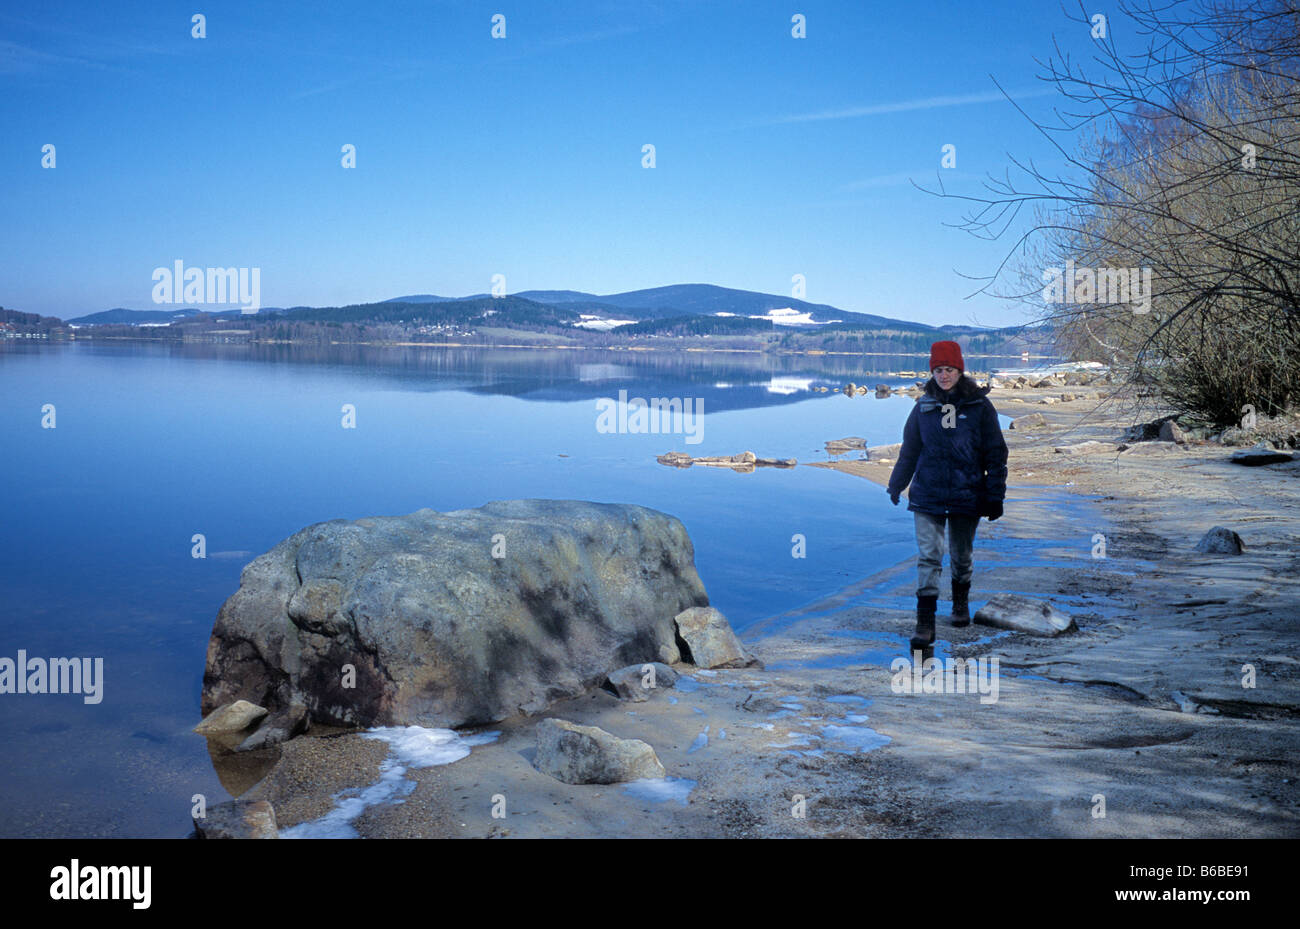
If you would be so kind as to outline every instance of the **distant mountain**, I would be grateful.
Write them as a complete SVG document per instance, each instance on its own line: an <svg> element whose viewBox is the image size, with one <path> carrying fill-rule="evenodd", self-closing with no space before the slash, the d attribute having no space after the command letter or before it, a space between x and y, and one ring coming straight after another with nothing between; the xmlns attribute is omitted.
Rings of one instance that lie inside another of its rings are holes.
<svg viewBox="0 0 1300 929"><path fill-rule="evenodd" d="M99 312L67 320L70 324L81 325L121 324L136 325L143 323L166 323L172 320L197 315L199 310L190 308L175 310L141 311L124 308L115 308Z"/></svg>
<svg viewBox="0 0 1300 929"><path fill-rule="evenodd" d="M523 326L570 326L579 319L579 314L563 308L540 303L515 296L496 298L485 296L439 302L411 302L389 301L340 307L302 308L278 314L277 319L287 322L310 322L362 324L388 323L393 324L451 325L477 324L496 327Z"/></svg>
<svg viewBox="0 0 1300 929"><path fill-rule="evenodd" d="M682 317L743 318L759 317L782 324L779 329L888 330L909 333L934 333L937 327L895 318L842 310L832 305L812 303L790 297L703 284L680 284L605 295L569 290L531 290L496 299L485 293L452 298L423 293L390 298L381 302L339 307L262 308L259 317L275 315L288 319L340 322L390 322L419 319L432 323L466 322L483 316L484 310L507 310L494 324L508 324L512 318L531 325L571 325L582 316L633 320L637 322L672 319L673 323L664 330L683 331ZM68 320L77 325L168 323L205 312L204 307L180 306L173 309L139 310L117 308ZM702 332L739 332L740 326L696 326ZM243 315L235 308L215 312L219 316ZM769 311L790 310L773 316ZM522 302L504 305L503 300Z"/></svg>
<svg viewBox="0 0 1300 929"><path fill-rule="evenodd" d="M593 294L568 290L534 290L521 292L517 295L536 302L548 304L569 303L575 302L580 303L595 303L602 302L603 298Z"/></svg>
<svg viewBox="0 0 1300 929"><path fill-rule="evenodd" d="M237 308L213 311L200 307L189 307L180 309L143 311L124 308L116 308L66 320L71 324L80 326L91 325L123 325L164 324L176 320L189 318L207 312L214 316L247 315ZM260 314L282 312L281 308L268 308L260 308Z"/></svg>
<svg viewBox="0 0 1300 929"><path fill-rule="evenodd" d="M592 296L591 300L627 311L638 311L642 319L692 315L711 315L729 313L740 316L760 316L772 309L790 308L809 314L813 322L851 319L883 325L891 324L912 327L916 324L841 310L831 305L810 303L790 297L728 288L704 284L681 284L608 295Z"/></svg>
<svg viewBox="0 0 1300 929"><path fill-rule="evenodd" d="M697 315L731 314L744 317L765 316L769 310L789 308L806 315L812 324L826 324L837 321L854 325L915 331L933 331L936 327L899 319L842 310L831 305L810 303L790 297L735 289L706 284L681 284L605 295L567 290L541 290L523 291L512 296L577 312L614 314L639 321ZM484 298L486 294L459 298L442 298L426 295L396 298L386 302L420 303Z"/></svg>
<svg viewBox="0 0 1300 929"><path fill-rule="evenodd" d="M469 299L474 298L466 298L446 297L427 294L420 294L418 295L410 295L391 298L380 302L389 303L404 303L409 304L432 303L454 302L458 300Z"/></svg>

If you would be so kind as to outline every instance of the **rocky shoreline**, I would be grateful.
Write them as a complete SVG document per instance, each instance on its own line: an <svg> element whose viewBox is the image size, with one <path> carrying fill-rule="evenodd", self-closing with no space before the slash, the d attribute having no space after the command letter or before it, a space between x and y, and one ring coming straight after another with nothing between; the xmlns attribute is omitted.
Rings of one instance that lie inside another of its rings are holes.
<svg viewBox="0 0 1300 929"><path fill-rule="evenodd" d="M745 631L742 648L759 663L715 668L668 661L678 679L636 701L602 686L563 696L534 716L516 715L473 731L498 733L452 764L405 767L401 801L368 806L350 822L361 837L895 837L918 836L1204 837L1293 836L1300 833L1300 607L1300 460L1250 467L1231 463L1232 449L1183 435L1183 441L1124 441L1133 414L1114 398L1061 398L1053 386L996 389L991 400L1012 418L1040 412L1042 422L1006 432L1011 451L1006 516L979 528L972 610L1006 592L1051 602L1077 623L1077 631L1050 638L982 627L952 628L940 602L939 657L1000 661L996 702L968 693L901 693L891 664L911 633L915 568L911 558L790 614L771 617ZM314 727L304 735L257 751L213 756L217 766L243 764L240 803L270 803L281 830L318 819L381 779L395 749L360 733ZM606 784L569 784L538 769L539 730L550 717L649 745L668 777ZM812 463L884 485L892 465L891 455ZM1198 553L1197 542L1216 525L1239 535L1241 554Z"/></svg>

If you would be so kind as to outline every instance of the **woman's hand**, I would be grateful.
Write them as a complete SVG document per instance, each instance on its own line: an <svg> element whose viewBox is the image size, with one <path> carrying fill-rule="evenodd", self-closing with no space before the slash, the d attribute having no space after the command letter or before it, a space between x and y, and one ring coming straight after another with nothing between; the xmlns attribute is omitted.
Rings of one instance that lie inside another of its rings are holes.
<svg viewBox="0 0 1300 929"><path fill-rule="evenodd" d="M1002 516L1004 511L1002 501L984 501L981 506L981 515L985 516L990 522L994 521Z"/></svg>

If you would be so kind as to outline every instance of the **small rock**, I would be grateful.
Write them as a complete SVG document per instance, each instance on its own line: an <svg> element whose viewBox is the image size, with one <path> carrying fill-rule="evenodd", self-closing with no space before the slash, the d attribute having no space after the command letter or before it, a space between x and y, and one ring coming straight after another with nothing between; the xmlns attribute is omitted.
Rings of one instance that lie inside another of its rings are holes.
<svg viewBox="0 0 1300 929"><path fill-rule="evenodd" d="M288 741L309 729L309 717L306 707L301 704L294 704L289 707L267 717L259 728L235 748L236 752L253 751Z"/></svg>
<svg viewBox="0 0 1300 929"><path fill-rule="evenodd" d="M536 769L567 784L608 784L645 778L661 778L666 776L666 771L651 746L643 741L620 739L597 727L577 725L561 719L547 718L540 723L537 730L537 752L534 763Z"/></svg>
<svg viewBox="0 0 1300 929"><path fill-rule="evenodd" d="M989 385L993 389L998 389L1003 387L1005 383L1004 380L995 376L990 378Z"/></svg>
<svg viewBox="0 0 1300 929"><path fill-rule="evenodd" d="M1262 440L1253 447L1234 452L1230 458L1230 462L1248 466L1257 466L1283 462L1293 460L1293 456L1289 453L1276 450Z"/></svg>
<svg viewBox="0 0 1300 929"><path fill-rule="evenodd" d="M866 454L867 459L872 461L891 460L896 459L901 452L901 443L896 443L891 445L875 446L867 449Z"/></svg>
<svg viewBox="0 0 1300 929"><path fill-rule="evenodd" d="M668 665L658 662L649 662L644 664L630 665L610 673L605 682L605 687L622 699L634 702L643 702L649 699L650 694L657 689L674 687L679 675Z"/></svg>
<svg viewBox="0 0 1300 929"><path fill-rule="evenodd" d="M1076 399L1076 395L1072 393L1063 393L1060 397L1060 402L1071 402Z"/></svg>
<svg viewBox="0 0 1300 929"><path fill-rule="evenodd" d="M1147 441L1132 445L1126 444L1119 445L1119 450L1127 455L1148 455L1159 454L1172 450L1182 450L1182 446L1170 441Z"/></svg>
<svg viewBox="0 0 1300 929"><path fill-rule="evenodd" d="M830 440L825 443L826 450L828 454L844 454L853 450L864 449L866 441L863 437L847 437L836 440Z"/></svg>
<svg viewBox="0 0 1300 929"><path fill-rule="evenodd" d="M1176 418L1173 414L1150 422L1134 424L1126 429L1122 436L1122 440L1129 443L1144 442L1161 438L1162 429L1164 424L1172 421Z"/></svg>
<svg viewBox="0 0 1300 929"><path fill-rule="evenodd" d="M1072 618L1047 602L1015 594L997 594L974 614L974 623L1043 636L1054 636L1078 630Z"/></svg>
<svg viewBox="0 0 1300 929"><path fill-rule="evenodd" d="M1058 397L1044 397L1039 400L1040 404L1049 405L1054 404L1058 402Z"/></svg>
<svg viewBox="0 0 1300 929"><path fill-rule="evenodd" d="M223 705L214 710L192 730L196 733L206 735L242 731L267 715L268 711L264 708L244 700L238 700L232 703Z"/></svg>
<svg viewBox="0 0 1300 929"><path fill-rule="evenodd" d="M857 385L851 382L843 388L843 393L847 396L852 396L856 394Z"/></svg>
<svg viewBox="0 0 1300 929"><path fill-rule="evenodd" d="M1022 430L1046 425L1046 420L1042 413L1034 413L1018 417L1012 420L1009 427L1014 430Z"/></svg>
<svg viewBox="0 0 1300 929"><path fill-rule="evenodd" d="M1112 452L1116 450L1116 446L1105 442L1092 440L1071 445L1054 447L1054 452L1069 455L1074 455L1105 451Z"/></svg>
<svg viewBox="0 0 1300 929"><path fill-rule="evenodd" d="M694 460L692 456L687 453L676 451L671 451L662 455L658 456L657 461L661 464L684 468L692 466Z"/></svg>
<svg viewBox="0 0 1300 929"><path fill-rule="evenodd" d="M756 662L744 650L723 614L714 607L691 607L678 614L675 620L679 636L689 651L689 656L684 657L699 667L709 669L722 667L731 668L747 667Z"/></svg>
<svg viewBox="0 0 1300 929"><path fill-rule="evenodd" d="M1180 691L1175 691L1171 693L1171 697L1178 706L1181 712L1190 714L1196 712L1199 705Z"/></svg>
<svg viewBox="0 0 1300 929"><path fill-rule="evenodd" d="M274 809L268 801L248 801L234 800L208 807L205 816L193 818L194 826L200 838L209 839L275 839L279 837Z"/></svg>
<svg viewBox="0 0 1300 929"><path fill-rule="evenodd" d="M1186 437L1183 431L1174 420L1166 420L1160 424L1159 436L1159 440L1181 444L1186 443Z"/></svg>
<svg viewBox="0 0 1300 929"><path fill-rule="evenodd" d="M1214 554L1241 554L1244 550L1244 545L1240 537L1236 532L1221 526L1216 526L1207 532L1198 543L1195 548L1196 552Z"/></svg>

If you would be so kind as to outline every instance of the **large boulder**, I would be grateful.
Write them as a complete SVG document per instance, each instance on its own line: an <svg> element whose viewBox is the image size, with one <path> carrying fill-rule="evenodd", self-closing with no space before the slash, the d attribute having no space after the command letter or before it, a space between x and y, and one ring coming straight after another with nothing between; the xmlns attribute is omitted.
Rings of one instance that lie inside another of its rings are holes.
<svg viewBox="0 0 1300 929"><path fill-rule="evenodd" d="M1049 603L1020 595L1019 594L996 594L974 614L974 623L1042 636L1053 636L1077 630L1077 626L1072 618Z"/></svg>
<svg viewBox="0 0 1300 929"><path fill-rule="evenodd" d="M209 643L202 695L203 710L244 698L275 711L301 702L314 722L350 725L415 725L451 729L539 711L557 698L575 695L601 683L609 671L638 662L680 660L674 617L687 608L707 605L709 599L694 567L692 542L678 519L640 506L552 500L495 501L477 509L440 513L427 508L405 516L330 521L301 530L246 566L239 589L221 608Z"/></svg>
<svg viewBox="0 0 1300 929"><path fill-rule="evenodd" d="M664 778L666 773L653 748L645 741L619 738L597 727L578 725L561 719L547 718L537 727L537 750L534 763L538 770L565 783L574 784L607 784L649 778Z"/></svg>

